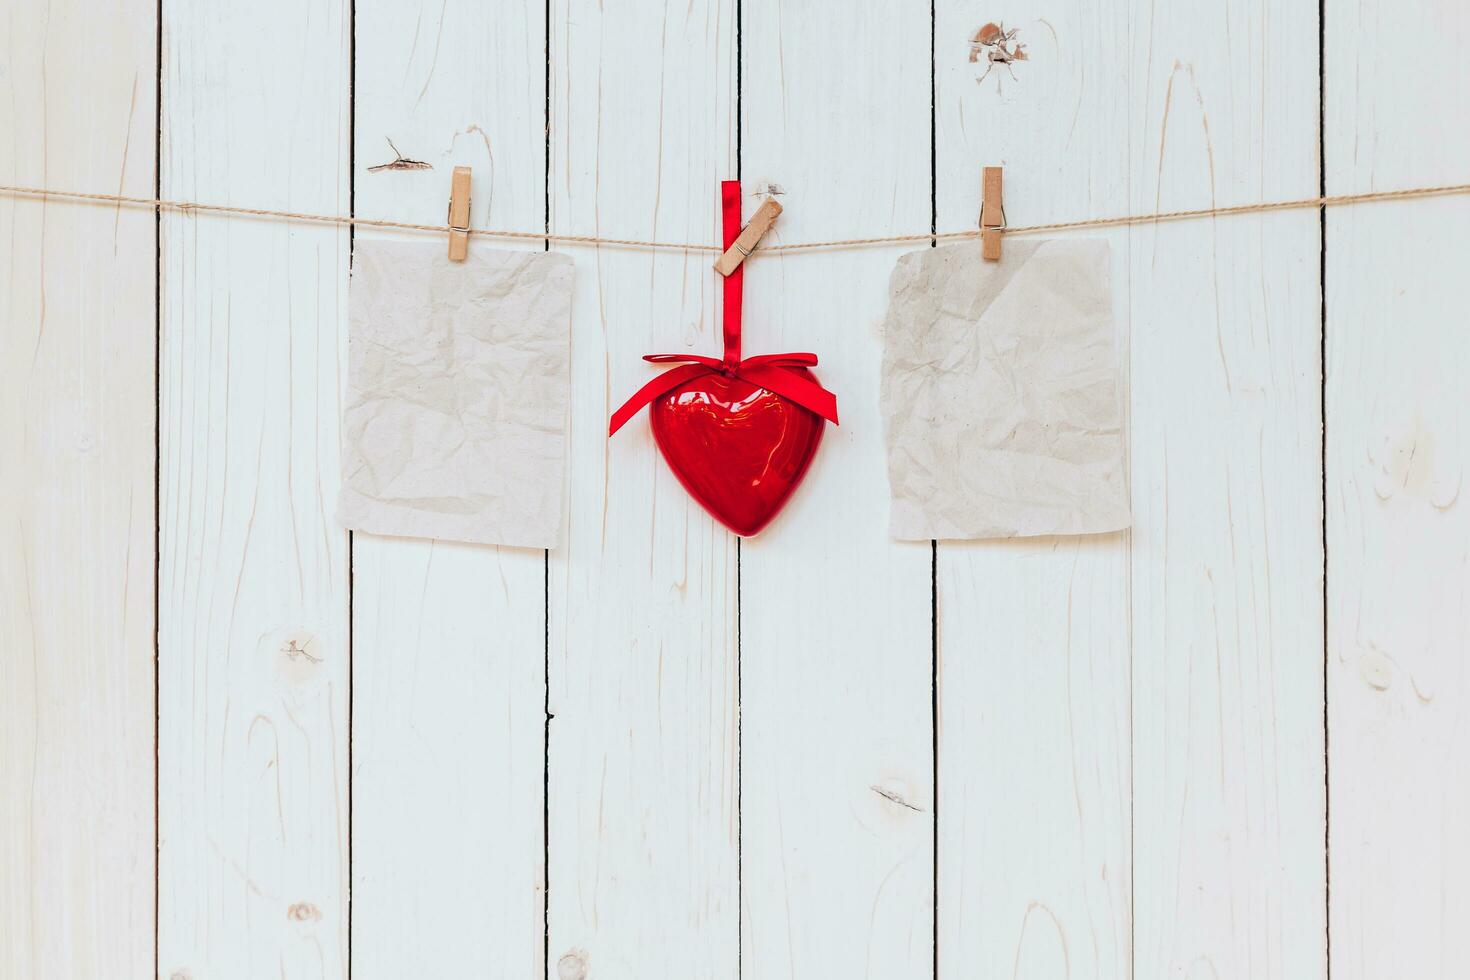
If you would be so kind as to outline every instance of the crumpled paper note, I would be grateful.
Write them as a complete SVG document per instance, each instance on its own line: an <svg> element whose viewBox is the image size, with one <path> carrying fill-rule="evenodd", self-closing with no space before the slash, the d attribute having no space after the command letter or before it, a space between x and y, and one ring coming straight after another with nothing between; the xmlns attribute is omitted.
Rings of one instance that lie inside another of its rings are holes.
<svg viewBox="0 0 1470 980"><path fill-rule="evenodd" d="M891 496L890 531L899 540L1000 538L1116 531L1130 526L1120 399L1120 373L1114 349L1108 245L1104 241L1011 239L1000 262L983 262L978 241L901 255L892 276L881 385L881 407L886 430Z"/></svg>
<svg viewBox="0 0 1470 980"><path fill-rule="evenodd" d="M343 423L343 480L337 516L346 527L372 533L538 548L556 547L562 519L569 395L569 335L573 262L567 255L472 247L465 262L449 263L443 244L357 239L350 285L349 375Z"/></svg>

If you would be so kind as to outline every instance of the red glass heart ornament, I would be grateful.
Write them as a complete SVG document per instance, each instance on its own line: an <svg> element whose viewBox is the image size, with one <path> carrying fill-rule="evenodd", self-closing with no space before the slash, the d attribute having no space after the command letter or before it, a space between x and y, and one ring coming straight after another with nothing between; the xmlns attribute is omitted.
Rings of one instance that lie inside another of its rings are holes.
<svg viewBox="0 0 1470 980"><path fill-rule="evenodd" d="M778 514L806 474L819 445L825 420L814 412L770 390L739 377L710 372L682 384L650 405L652 433L663 456L688 493L720 522L742 537L756 534ZM806 369L796 368L789 372L815 384L815 378Z"/></svg>
<svg viewBox="0 0 1470 980"><path fill-rule="evenodd" d="M610 437L647 405L657 446L686 490L717 519L739 535L755 535L775 517L806 474L817 449L825 422L838 423L836 397L820 385L808 368L818 362L811 352L769 353L746 358L741 355L743 268L738 266L725 277L723 288L723 357L717 358L690 353L645 355L646 362L677 365L644 385L609 418ZM725 247L729 250L741 231L739 181L725 181L721 187Z"/></svg>

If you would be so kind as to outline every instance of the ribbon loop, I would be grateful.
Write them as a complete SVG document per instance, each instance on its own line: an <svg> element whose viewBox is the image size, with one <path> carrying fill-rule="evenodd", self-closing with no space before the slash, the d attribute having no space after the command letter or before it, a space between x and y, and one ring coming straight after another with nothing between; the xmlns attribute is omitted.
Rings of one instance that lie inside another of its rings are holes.
<svg viewBox="0 0 1470 980"><path fill-rule="evenodd" d="M723 322L724 360L731 365L738 365L741 361L741 326L743 299L743 285L744 263L723 279ZM741 204L740 181L722 181L721 194L724 248L728 250L741 232Z"/></svg>
<svg viewBox="0 0 1470 980"><path fill-rule="evenodd" d="M717 369L724 364L718 359L701 355L685 354L654 354L645 355L643 359L652 363L693 363L700 364Z"/></svg>
<svg viewBox="0 0 1470 980"><path fill-rule="evenodd" d="M835 395L804 373L806 368L817 365L817 355L809 352L765 354L745 359L741 358L741 326L744 263L725 278L723 290L723 326L724 356L719 358L690 354L652 354L643 356L650 363L679 364L645 384L610 417L609 437L642 409L659 397L690 381L708 374L721 373L771 391L835 424L838 420ZM740 186L738 181L724 181L721 188L724 241L727 249L740 234Z"/></svg>

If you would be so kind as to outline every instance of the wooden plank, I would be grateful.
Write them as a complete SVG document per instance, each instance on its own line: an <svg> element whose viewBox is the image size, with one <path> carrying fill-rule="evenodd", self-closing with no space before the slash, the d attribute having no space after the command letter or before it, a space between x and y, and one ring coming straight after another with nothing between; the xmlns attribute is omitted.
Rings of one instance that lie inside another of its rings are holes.
<svg viewBox="0 0 1470 980"><path fill-rule="evenodd" d="M162 975L203 977L342 976L347 970L349 679L347 534L335 522L349 234L345 228L260 220L169 214L163 221L160 540L160 885L159 970ZM350 20L347 0L321 4L267 0L250 4L214 2L165 4L161 163L164 197L326 213L348 211Z"/></svg>
<svg viewBox="0 0 1470 980"><path fill-rule="evenodd" d="M354 535L353 882L353 977L540 977L543 972L543 856L545 552ZM356 6L355 205L359 215L427 223L441 221L455 165L473 167L472 225L533 229L545 219L545 6L538 0L486 4L461 0L425 9L388 0L358 0ZM473 237L470 249L544 247Z"/></svg>
<svg viewBox="0 0 1470 980"><path fill-rule="evenodd" d="M1464 290L1470 199L1455 197L1331 208L1326 216L1327 366L1326 396L1329 653L1328 662L1332 974L1335 979L1463 976L1470 961L1470 938L1461 925L1470 913L1470 732L1464 721L1470 694L1464 663L1469 628L1470 516L1462 489L1470 451L1470 416L1464 386L1470 345ZM1470 107L1470 68L1463 55L1470 38L1470 8L1430 1L1349 3L1326 4L1326 161L1328 194L1463 182L1470 159L1470 134L1461 123Z"/></svg>
<svg viewBox="0 0 1470 980"><path fill-rule="evenodd" d="M828 426L812 470L783 514L741 550L742 975L747 978L924 977L933 973L932 552L928 545L890 540L882 426L877 401L888 276L903 247L755 257L746 264L744 345L747 354L812 350L821 357L817 374L839 397L842 425ZM925 231L930 220L929 101L929 9L927 0L862 0L835 18L818 6L747 0L742 8L742 158L747 216L757 208L763 184L779 184L785 211L766 243ZM852 71L856 64L904 66L902 71Z"/></svg>
<svg viewBox="0 0 1470 980"><path fill-rule="evenodd" d="M0 977L145 976L153 971L154 810L153 759L155 220L152 211L0 196L0 606ZM0 4L0 171L7 183L152 197L156 163L156 5L132 0L99 8L85 0Z"/></svg>
<svg viewBox="0 0 1470 980"><path fill-rule="evenodd" d="M1130 976L1129 721L1128 535L939 543L937 549L939 736L938 756L939 976L948 980L978 976L1122 979ZM941 231L979 226L983 166L1003 165L1005 217L1012 225L1121 213L1127 204L1126 81L1118 60L1128 48L1126 8L1117 3L1019 4L1004 24L1030 57L1008 68L971 43L985 22L969 4L943 0L936 7L936 215ZM1114 302L1121 364L1126 364L1127 280L1114 276ZM1112 242L1115 271L1126 269L1127 250L1120 232L1091 232Z"/></svg>
<svg viewBox="0 0 1470 980"><path fill-rule="evenodd" d="M1323 746L1319 225L1311 210L1136 227L1127 238L1131 355L1132 587L1135 976L1326 976ZM1316 8L1289 0L1232 1L1203 9L1132 4L1129 101L1129 205L1132 212L1311 197L1318 187Z"/></svg>
<svg viewBox="0 0 1470 980"><path fill-rule="evenodd" d="M558 976L733 978L737 971L737 834L736 542L686 496L657 454L643 416L608 441L607 416L656 370L639 359L648 352L719 350L719 294L709 252L660 252L607 248L573 250L578 262L573 308L571 503L565 545L551 554L549 609L549 956ZM719 180L735 167L734 5L708 0L662 7L571 0L552 8L551 226L554 231L719 242Z"/></svg>

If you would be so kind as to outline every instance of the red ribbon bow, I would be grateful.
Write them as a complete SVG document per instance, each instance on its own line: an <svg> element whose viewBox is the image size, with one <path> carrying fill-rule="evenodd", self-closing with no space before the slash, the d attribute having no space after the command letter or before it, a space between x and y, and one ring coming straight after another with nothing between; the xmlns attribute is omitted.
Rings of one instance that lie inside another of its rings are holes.
<svg viewBox="0 0 1470 980"><path fill-rule="evenodd" d="M723 291L724 357L720 359L692 354L646 354L644 360L654 363L679 363L685 365L665 372L643 386L611 416L609 430L610 436L641 410L660 396L690 381L708 374L722 373L772 391L835 424L838 420L835 395L796 370L817 365L817 355L807 352L758 355L750 358L741 359L741 317L744 264L725 277ZM741 231L739 181L725 181L721 184L724 246L728 249Z"/></svg>

